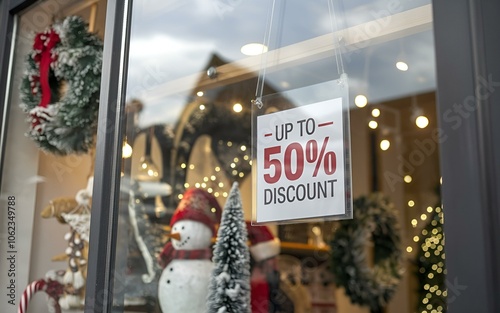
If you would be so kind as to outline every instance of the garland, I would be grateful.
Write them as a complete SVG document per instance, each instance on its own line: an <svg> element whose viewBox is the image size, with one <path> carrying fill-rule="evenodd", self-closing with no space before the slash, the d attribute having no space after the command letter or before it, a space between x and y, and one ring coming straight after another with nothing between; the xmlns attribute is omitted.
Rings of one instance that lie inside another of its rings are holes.
<svg viewBox="0 0 500 313"><path fill-rule="evenodd" d="M97 123L102 57L102 42L95 35L88 32L86 24L82 18L75 16L70 16L60 23L56 23L42 33L35 34L33 49L28 55L26 62L26 71L21 82L21 107L28 116L27 120L30 125L26 135L32 139L39 147L48 152L61 155L86 152L93 146Z"/></svg>
<svg viewBox="0 0 500 313"><path fill-rule="evenodd" d="M374 194L367 197L360 197L354 201L354 219L341 222L331 243L333 268L336 284L343 287L353 303L369 306L372 312L379 312L385 307L395 291L401 277L401 259L400 240L398 224L394 209L387 199L380 194ZM366 246L370 239L373 241L374 258L373 267L368 266L366 251Z"/></svg>

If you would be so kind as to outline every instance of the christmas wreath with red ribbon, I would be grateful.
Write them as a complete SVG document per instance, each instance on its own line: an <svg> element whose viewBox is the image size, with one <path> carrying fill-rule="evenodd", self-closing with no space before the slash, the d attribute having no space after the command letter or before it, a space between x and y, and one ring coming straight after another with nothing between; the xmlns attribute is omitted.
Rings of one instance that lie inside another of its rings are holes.
<svg viewBox="0 0 500 313"><path fill-rule="evenodd" d="M34 140L39 147L45 151L60 155L87 152L93 145L96 132L102 60L102 41L96 36L88 32L86 23L82 18L75 16L66 17L62 22L56 23L43 32L35 35L33 49L27 57L26 66L26 71L21 83L21 108L27 113L29 125L27 136Z"/></svg>

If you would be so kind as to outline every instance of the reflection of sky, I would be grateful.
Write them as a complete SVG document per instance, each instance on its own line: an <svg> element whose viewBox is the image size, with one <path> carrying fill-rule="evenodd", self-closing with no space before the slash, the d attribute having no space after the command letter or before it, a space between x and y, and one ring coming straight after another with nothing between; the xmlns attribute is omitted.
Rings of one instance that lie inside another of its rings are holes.
<svg viewBox="0 0 500 313"><path fill-rule="evenodd" d="M202 72L214 52L228 61L243 59L240 49L244 44L252 42L263 42L269 8L272 1L266 0L134 0L127 94L129 98L135 97L143 100L145 107L141 119L141 124L174 123L187 102L187 94L178 94L161 98L151 96L163 85L173 80ZM427 31L400 39L368 47L350 54L344 59L345 67L350 79L351 99L358 93L366 94L371 101L378 101L411 95L435 88L434 51L432 32ZM281 47L327 34L332 30L327 1L286 0L277 2L273 23L273 36L270 42L271 47ZM429 4L424 0L350 0L338 1L334 0L338 27L348 27L379 19L381 24L387 21L390 14ZM327 79L336 69L332 58L331 65L311 64L300 69L278 72L267 77L273 86L299 87ZM404 58L411 68L408 72L401 72L393 66L398 58ZM189 82L188 90L196 86L197 78Z"/></svg>

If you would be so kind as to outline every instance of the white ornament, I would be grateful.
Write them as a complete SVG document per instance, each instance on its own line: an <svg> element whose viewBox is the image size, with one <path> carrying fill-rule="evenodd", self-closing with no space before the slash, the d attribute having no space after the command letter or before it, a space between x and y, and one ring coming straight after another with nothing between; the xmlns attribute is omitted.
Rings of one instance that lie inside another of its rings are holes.
<svg viewBox="0 0 500 313"><path fill-rule="evenodd" d="M163 313L181 312L202 313L206 311L206 300L208 293L208 289L211 272L213 268L213 263L207 259L174 259L167 265L163 271L159 281L159 302ZM172 239L172 245L175 250L191 250L206 249L210 247L212 234L211 229L204 224L196 221L188 220L180 220L172 226L172 233L180 233L180 240Z"/></svg>
<svg viewBox="0 0 500 313"><path fill-rule="evenodd" d="M81 306L82 304L82 297L75 295L63 295L59 300L59 304L63 310L68 310L72 308L77 308Z"/></svg>
<svg viewBox="0 0 500 313"><path fill-rule="evenodd" d="M73 282L73 272L71 270L67 270L63 278L63 283L66 284L72 284Z"/></svg>
<svg viewBox="0 0 500 313"><path fill-rule="evenodd" d="M76 200L78 204L88 207L90 207L91 203L90 204L91 199L91 195L89 193L87 189L83 189L78 191L75 197L75 201Z"/></svg>
<svg viewBox="0 0 500 313"><path fill-rule="evenodd" d="M78 233L83 240L87 242L89 241L90 223L90 214L76 214L62 213L61 215L66 222L67 223Z"/></svg>
<svg viewBox="0 0 500 313"><path fill-rule="evenodd" d="M71 232L69 232L65 234L64 238L67 242L71 237Z"/></svg>
<svg viewBox="0 0 500 313"><path fill-rule="evenodd" d="M85 279L81 271L77 271L74 275L73 287L76 289L79 289L85 286Z"/></svg>

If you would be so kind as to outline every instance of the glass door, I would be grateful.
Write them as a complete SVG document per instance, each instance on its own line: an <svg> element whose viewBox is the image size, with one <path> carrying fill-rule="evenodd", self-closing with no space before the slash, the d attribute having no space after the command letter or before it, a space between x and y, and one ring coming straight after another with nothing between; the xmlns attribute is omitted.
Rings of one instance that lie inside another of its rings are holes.
<svg viewBox="0 0 500 313"><path fill-rule="evenodd" d="M120 311L174 312L179 311L195 312L197 307L205 308L213 265L207 255L190 258L185 251L212 248L220 221L219 210L225 207L233 182L238 182L244 218L250 221L252 202L251 107L268 47L263 47L271 5L268 1L172 1L153 4L145 1L134 1L132 7L126 91L126 119L122 134L120 196L117 215L114 272L113 307ZM266 244L264 260L252 253L253 243L249 241L251 256L251 287L254 297L251 306L253 312L391 312L444 312L446 299L443 218L440 196L439 144L442 138L437 125L435 92L436 88L432 9L430 1L397 2L393 1L333 1L343 61L349 79L351 154L354 218L351 224L325 221L285 225L267 225L272 242L279 242L278 248ZM277 13L279 22L279 48L270 51L282 57L280 66L270 67L263 85L264 94L277 96L275 106L284 111L328 92L319 88L293 93L300 88L315 86L330 80L335 45L329 44L332 30L328 2L287 1ZM371 232L346 238L363 242L351 255L359 254L364 262L347 264L335 257L335 245L342 231L349 227L367 227ZM362 224L365 199L375 199L372 205L392 218L388 233ZM189 231L179 221L197 222L198 218L186 218L194 207L210 227ZM181 274L177 272L190 264L204 264ZM206 232L204 238L187 243L200 232ZM384 261L380 253L390 254L394 262ZM259 282L267 291L259 295ZM356 276L356 271L364 272L367 276Z"/></svg>

